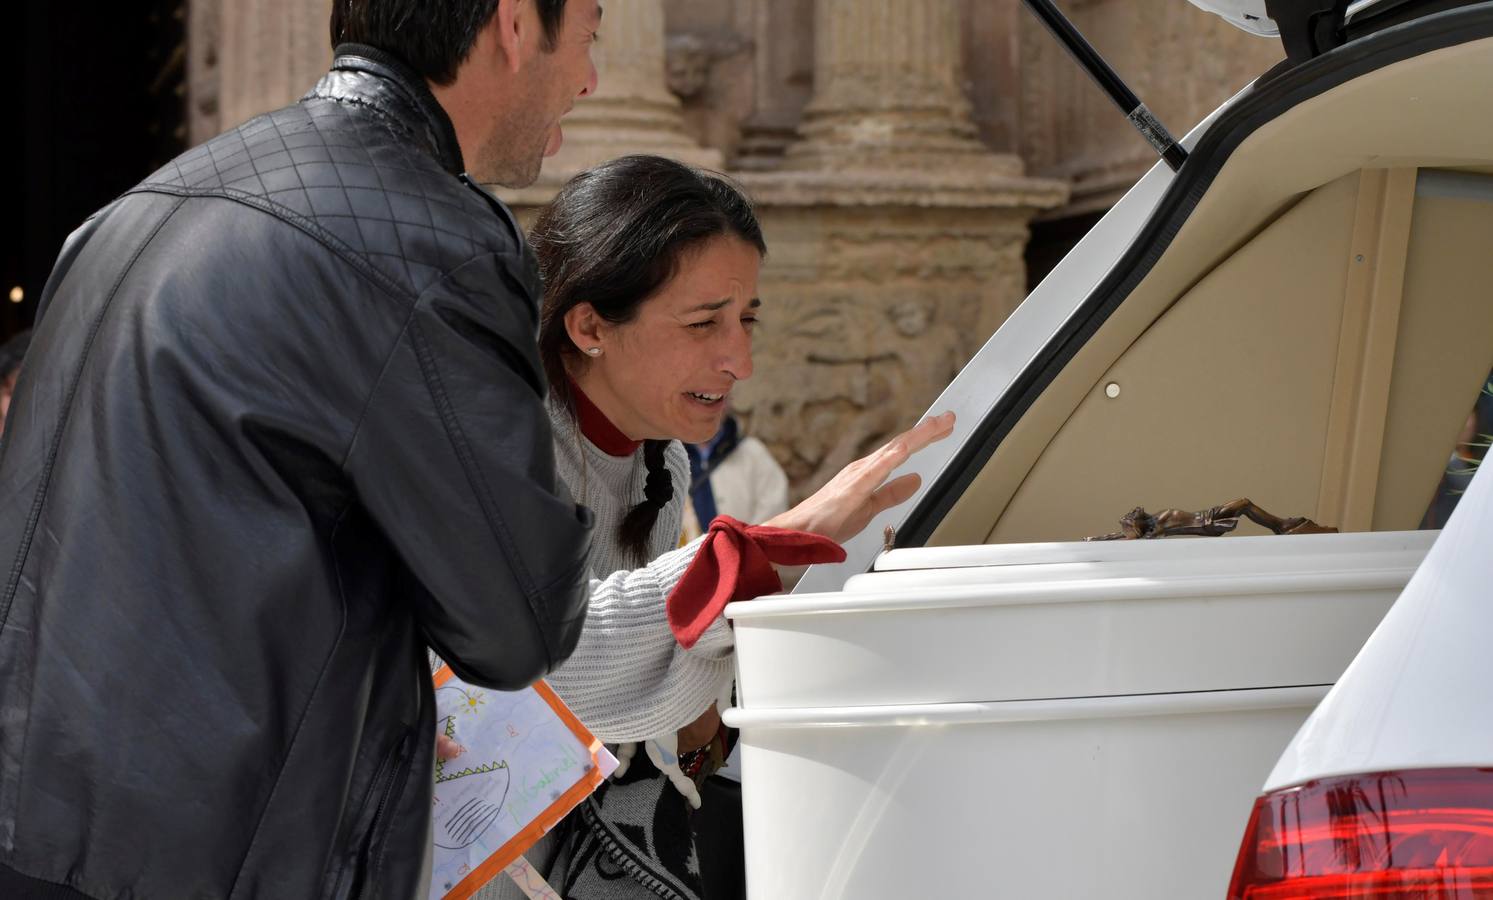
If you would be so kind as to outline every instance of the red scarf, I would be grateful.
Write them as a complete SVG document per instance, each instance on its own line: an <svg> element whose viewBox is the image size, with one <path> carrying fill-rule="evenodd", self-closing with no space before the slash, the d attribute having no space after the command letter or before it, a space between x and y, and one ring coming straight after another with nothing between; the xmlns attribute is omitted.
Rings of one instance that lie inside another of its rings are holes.
<svg viewBox="0 0 1493 900"><path fill-rule="evenodd" d="M772 564L792 566L845 561L846 553L837 543L820 535L765 526L749 526L731 517L722 515L714 519L693 561L666 601L668 621L680 645L687 649L693 647L729 602L751 599L782 591L782 583Z"/></svg>

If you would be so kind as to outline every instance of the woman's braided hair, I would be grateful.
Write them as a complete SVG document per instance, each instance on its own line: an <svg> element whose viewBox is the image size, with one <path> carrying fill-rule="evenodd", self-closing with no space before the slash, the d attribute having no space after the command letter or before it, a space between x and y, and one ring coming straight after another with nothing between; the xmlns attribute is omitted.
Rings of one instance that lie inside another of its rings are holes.
<svg viewBox="0 0 1493 900"><path fill-rule="evenodd" d="M574 417L576 409L566 373L566 360L581 358L565 327L565 313L581 302L589 303L604 320L617 325L632 321L641 306L673 278L684 255L709 239L727 235L739 237L765 255L766 247L756 215L744 194L723 176L697 170L672 160L653 156L627 156L605 163L572 178L541 213L530 235L546 288L540 323L539 351L551 388ZM673 500L673 483L665 461L668 440L646 440L643 447L647 475L644 499L629 511L618 530L622 549L642 563L647 561L648 541L661 510Z"/></svg>

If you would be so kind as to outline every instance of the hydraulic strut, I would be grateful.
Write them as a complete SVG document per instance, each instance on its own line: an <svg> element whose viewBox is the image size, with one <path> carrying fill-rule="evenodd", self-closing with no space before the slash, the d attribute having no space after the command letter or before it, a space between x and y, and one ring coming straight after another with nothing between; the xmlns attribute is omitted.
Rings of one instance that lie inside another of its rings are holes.
<svg viewBox="0 0 1493 900"><path fill-rule="evenodd" d="M1030 8L1046 27L1120 108L1130 122L1162 157L1174 171L1179 170L1187 158L1187 153L1175 140L1162 124L1066 17L1056 7L1050 0L1024 0L1025 5Z"/></svg>

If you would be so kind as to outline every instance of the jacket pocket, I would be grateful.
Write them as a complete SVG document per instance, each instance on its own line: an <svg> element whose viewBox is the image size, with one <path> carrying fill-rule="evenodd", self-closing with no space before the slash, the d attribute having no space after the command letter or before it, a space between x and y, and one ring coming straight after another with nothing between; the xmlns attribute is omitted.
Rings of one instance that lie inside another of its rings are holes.
<svg viewBox="0 0 1493 900"><path fill-rule="evenodd" d="M385 839L392 824L395 802L407 781L413 757L411 750L412 732L406 728L380 763L359 808L355 829L347 845L331 896L335 900L360 900L374 895Z"/></svg>

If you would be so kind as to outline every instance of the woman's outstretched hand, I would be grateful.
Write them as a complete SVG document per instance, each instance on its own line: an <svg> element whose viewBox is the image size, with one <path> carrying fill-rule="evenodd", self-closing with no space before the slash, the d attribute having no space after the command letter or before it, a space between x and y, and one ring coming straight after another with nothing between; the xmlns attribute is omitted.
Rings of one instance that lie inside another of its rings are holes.
<svg viewBox="0 0 1493 900"><path fill-rule="evenodd" d="M946 437L952 432L956 418L951 411L925 419L913 428L897 436L876 451L848 465L816 493L786 512L762 524L775 527L818 534L842 544L863 530L877 514L910 498L921 484L917 474L907 474L888 482L887 478L912 455L930 444Z"/></svg>

